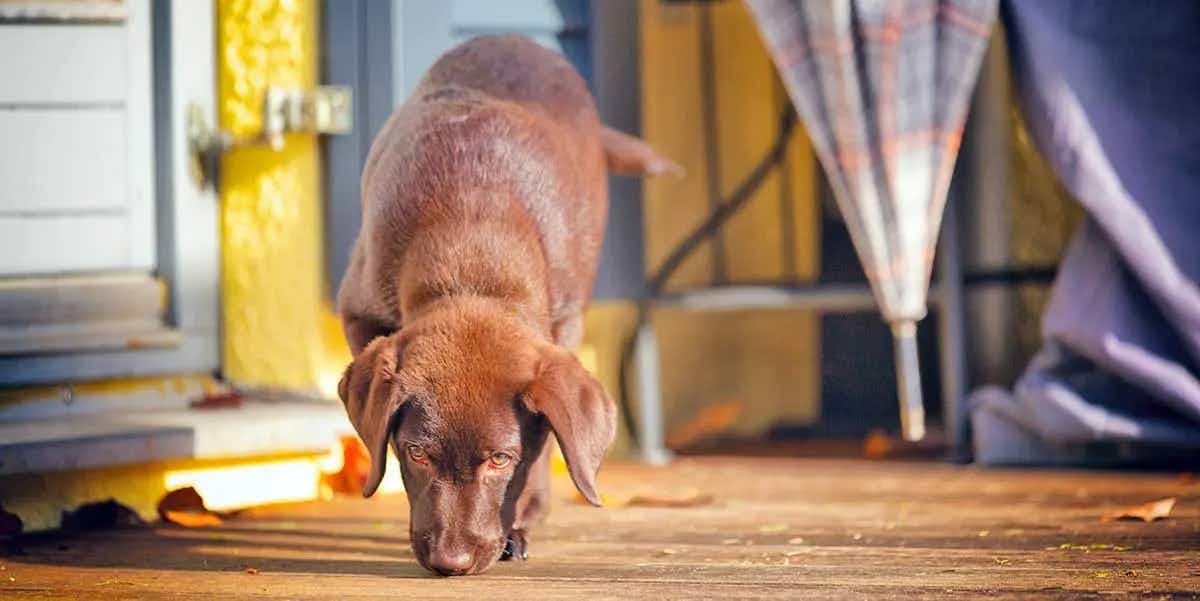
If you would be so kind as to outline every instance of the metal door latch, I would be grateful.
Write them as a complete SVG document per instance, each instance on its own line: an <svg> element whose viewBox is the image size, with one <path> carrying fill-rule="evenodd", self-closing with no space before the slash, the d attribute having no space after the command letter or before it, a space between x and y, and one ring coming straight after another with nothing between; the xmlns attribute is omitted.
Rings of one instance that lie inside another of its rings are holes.
<svg viewBox="0 0 1200 601"><path fill-rule="evenodd" d="M220 155L234 148L254 146L266 146L277 151L283 149L285 133L338 134L350 133L353 126L352 90L347 86L320 86L310 90L296 90L269 86L264 94L262 128L259 133L247 136L236 136L226 131L213 128L208 123L200 106L193 103L188 106L187 132L191 161L190 170L194 182L201 188L216 187L219 177Z"/></svg>

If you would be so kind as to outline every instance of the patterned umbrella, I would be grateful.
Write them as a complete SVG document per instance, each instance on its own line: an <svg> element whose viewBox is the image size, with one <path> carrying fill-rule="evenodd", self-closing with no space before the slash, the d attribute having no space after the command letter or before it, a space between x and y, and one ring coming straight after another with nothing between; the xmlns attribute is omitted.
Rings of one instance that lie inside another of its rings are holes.
<svg viewBox="0 0 1200 601"><path fill-rule="evenodd" d="M810 135L884 318L891 324L896 346L896 364L900 395L902 429L906 440L920 440L925 432L915 338L917 322L926 315L926 297L936 239L971 92L996 14L998 0L747 0L788 92Z"/></svg>

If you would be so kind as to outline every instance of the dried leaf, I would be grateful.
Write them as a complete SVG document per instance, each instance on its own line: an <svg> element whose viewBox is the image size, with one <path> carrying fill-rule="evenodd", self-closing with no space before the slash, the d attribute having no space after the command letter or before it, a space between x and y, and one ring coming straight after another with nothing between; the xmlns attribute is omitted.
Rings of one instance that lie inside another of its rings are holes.
<svg viewBox="0 0 1200 601"><path fill-rule="evenodd" d="M161 514L163 519L174 524L190 528L214 526L219 525L223 522L220 517L213 513L204 513L166 510Z"/></svg>
<svg viewBox="0 0 1200 601"><path fill-rule="evenodd" d="M614 507L622 507L628 504L630 497L612 493L599 493L602 506L611 508ZM574 499L577 503L586 505L590 503L576 490Z"/></svg>
<svg viewBox="0 0 1200 601"><path fill-rule="evenodd" d="M15 514L7 512L0 505L0 537L14 537L20 534L23 530L23 523L19 516Z"/></svg>
<svg viewBox="0 0 1200 601"><path fill-rule="evenodd" d="M685 423L673 429L667 436L667 446L674 449L686 448L715 435L723 433L730 429L742 412L744 405L741 401L732 400L714 404L703 408L691 419Z"/></svg>
<svg viewBox="0 0 1200 601"><path fill-rule="evenodd" d="M243 401L243 396L238 392L233 390L210 391L202 397L190 403L190 407L194 409L228 409L241 408Z"/></svg>
<svg viewBox="0 0 1200 601"><path fill-rule="evenodd" d="M696 507L710 504L715 500L712 494L702 494L694 490L689 490L676 495L652 494L638 494L631 496L625 506L632 507L647 507L680 508Z"/></svg>
<svg viewBox="0 0 1200 601"><path fill-rule="evenodd" d="M886 432L877 429L869 432L864 440L863 449L864 457L875 459L885 457L892 450L892 443Z"/></svg>
<svg viewBox="0 0 1200 601"><path fill-rule="evenodd" d="M110 500L86 504L73 511L63 511L61 519L61 529L65 531L84 531L142 525L144 523L134 510L114 500Z"/></svg>
<svg viewBox="0 0 1200 601"><path fill-rule="evenodd" d="M710 504L714 501L713 495L701 493L695 489L686 489L667 493L637 493L630 495L623 495L619 493L600 493L601 504L606 507L644 507L667 508L683 508L700 506ZM588 502L576 491L574 498L580 505Z"/></svg>
<svg viewBox="0 0 1200 601"><path fill-rule="evenodd" d="M335 492L345 494L359 495L365 484L370 470L370 457L365 447L356 436L344 436L339 439L343 457L342 469L335 473L323 475L323 481Z"/></svg>
<svg viewBox="0 0 1200 601"><path fill-rule="evenodd" d="M1105 515L1100 518L1102 522L1118 520L1141 520L1145 522L1150 522L1168 517L1177 500L1174 496L1163 499L1125 508Z"/></svg>
<svg viewBox="0 0 1200 601"><path fill-rule="evenodd" d="M158 504L157 510L162 520L185 527L202 527L220 525L222 521L219 515L207 509L202 498L193 486L169 491Z"/></svg>
<svg viewBox="0 0 1200 601"><path fill-rule="evenodd" d="M249 567L245 569L245 573L254 575L259 574L259 570L253 567Z"/></svg>

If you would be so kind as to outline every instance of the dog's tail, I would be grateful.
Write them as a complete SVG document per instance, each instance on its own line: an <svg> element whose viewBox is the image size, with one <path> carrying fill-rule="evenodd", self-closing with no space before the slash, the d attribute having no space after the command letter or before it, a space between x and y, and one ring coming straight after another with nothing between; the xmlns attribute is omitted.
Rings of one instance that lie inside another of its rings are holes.
<svg viewBox="0 0 1200 601"><path fill-rule="evenodd" d="M629 176L656 175L669 172L681 178L684 174L683 168L670 159L658 153L648 144L640 139L603 125L601 131L601 142L604 149L607 168L611 173Z"/></svg>

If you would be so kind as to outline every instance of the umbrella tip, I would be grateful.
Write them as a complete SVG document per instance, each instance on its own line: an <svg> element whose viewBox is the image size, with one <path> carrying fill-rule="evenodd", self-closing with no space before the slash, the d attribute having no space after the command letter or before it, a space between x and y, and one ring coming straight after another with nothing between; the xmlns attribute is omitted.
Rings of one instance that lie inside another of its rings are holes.
<svg viewBox="0 0 1200 601"><path fill-rule="evenodd" d="M899 392L902 437L908 441L921 441L925 434L925 421L916 336L916 325L914 321L905 320L893 322L892 327L895 343L895 354L897 381Z"/></svg>

